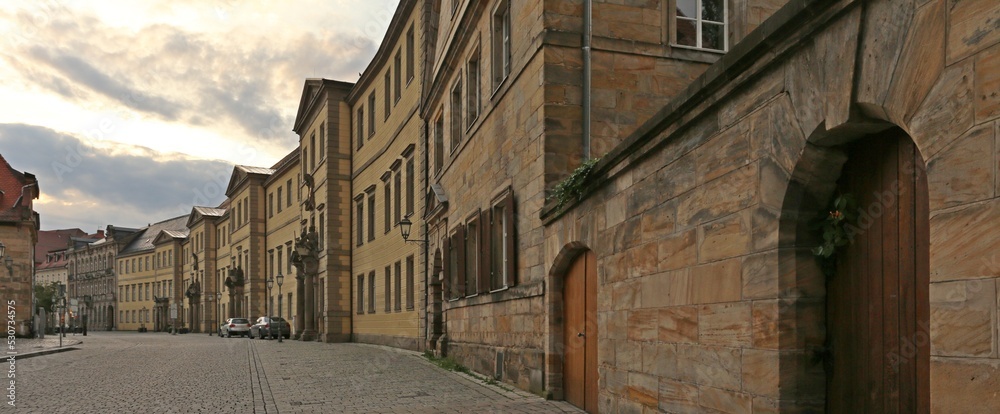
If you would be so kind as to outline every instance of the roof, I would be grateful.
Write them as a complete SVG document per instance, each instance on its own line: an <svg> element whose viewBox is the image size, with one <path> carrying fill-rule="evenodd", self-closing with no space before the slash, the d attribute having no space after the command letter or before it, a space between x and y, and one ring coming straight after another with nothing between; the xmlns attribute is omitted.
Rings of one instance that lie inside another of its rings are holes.
<svg viewBox="0 0 1000 414"><path fill-rule="evenodd" d="M204 216L220 217L226 213L226 209L222 208L214 208L208 207L196 206L192 208L200 214Z"/></svg>
<svg viewBox="0 0 1000 414"><path fill-rule="evenodd" d="M285 172L290 168L292 168L298 164L300 152L300 149L297 147L291 151L270 168L276 172L265 181L265 185L269 185L274 180L278 179L280 174Z"/></svg>
<svg viewBox="0 0 1000 414"><path fill-rule="evenodd" d="M242 165L237 165L236 168L241 170L249 174L255 174L270 175L276 171L273 169L261 167L246 166Z"/></svg>
<svg viewBox="0 0 1000 414"><path fill-rule="evenodd" d="M32 200L38 199L38 186L34 174L20 172L12 168L8 162L0 154L0 221L20 221L29 220L33 217Z"/></svg>
<svg viewBox="0 0 1000 414"><path fill-rule="evenodd" d="M226 192L227 197L231 197L237 188L238 188L248 179L250 175L267 176L271 176L275 171L275 170L268 168L239 165L235 165L229 181Z"/></svg>
<svg viewBox="0 0 1000 414"><path fill-rule="evenodd" d="M48 253L54 251L66 249L69 245L70 237L81 237L86 236L85 232L78 228L73 229L41 230L38 233L38 240L35 246L35 255L34 259L36 264L44 262Z"/></svg>
<svg viewBox="0 0 1000 414"><path fill-rule="evenodd" d="M150 251L155 249L154 241L161 231L168 231L175 232L183 237L187 237L189 230L186 226L188 215L184 215L152 224L140 230L140 234L127 244L120 254L126 255Z"/></svg>

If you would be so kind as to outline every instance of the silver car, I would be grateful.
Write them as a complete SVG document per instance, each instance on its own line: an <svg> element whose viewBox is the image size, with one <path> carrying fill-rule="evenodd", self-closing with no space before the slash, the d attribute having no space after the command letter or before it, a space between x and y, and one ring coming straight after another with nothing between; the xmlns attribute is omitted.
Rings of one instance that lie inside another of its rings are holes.
<svg viewBox="0 0 1000 414"><path fill-rule="evenodd" d="M219 327L219 337L223 337L224 333L226 337L233 337L231 335L248 336L250 329L250 321L245 318L229 318Z"/></svg>
<svg viewBox="0 0 1000 414"><path fill-rule="evenodd" d="M290 327L287 321L280 317L259 317L256 321L254 325L251 326L249 335L251 339L256 338L264 339L265 338L275 339L280 335L287 340L290 336Z"/></svg>

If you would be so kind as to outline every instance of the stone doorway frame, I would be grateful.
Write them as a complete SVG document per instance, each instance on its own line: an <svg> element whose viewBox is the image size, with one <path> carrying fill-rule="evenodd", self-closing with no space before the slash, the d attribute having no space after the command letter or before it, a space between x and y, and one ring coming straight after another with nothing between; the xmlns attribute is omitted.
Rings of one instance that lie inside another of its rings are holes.
<svg viewBox="0 0 1000 414"><path fill-rule="evenodd" d="M549 398L557 400L564 400L563 377L563 364L564 352L563 333L565 326L562 315L564 311L563 281L573 262L587 251L597 252L581 241L574 241L564 245L554 260L546 276L546 287L545 302L548 331L546 335L545 370L544 386L548 393ZM600 257L598 256L598 266L595 270L598 280L597 296L601 295L600 282ZM600 356L598 356L598 369L600 370Z"/></svg>

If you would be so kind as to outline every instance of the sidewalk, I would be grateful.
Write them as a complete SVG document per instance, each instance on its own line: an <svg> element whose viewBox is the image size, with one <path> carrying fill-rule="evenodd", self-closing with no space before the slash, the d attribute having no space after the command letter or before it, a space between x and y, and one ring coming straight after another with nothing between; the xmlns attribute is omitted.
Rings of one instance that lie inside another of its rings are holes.
<svg viewBox="0 0 1000 414"><path fill-rule="evenodd" d="M62 346L60 349L60 338L55 335L47 335L45 339L27 338L17 338L13 346L15 351L17 352L16 357L20 359L77 349L73 347L82 343L82 336L79 334L75 337L68 333L66 338L62 338Z"/></svg>

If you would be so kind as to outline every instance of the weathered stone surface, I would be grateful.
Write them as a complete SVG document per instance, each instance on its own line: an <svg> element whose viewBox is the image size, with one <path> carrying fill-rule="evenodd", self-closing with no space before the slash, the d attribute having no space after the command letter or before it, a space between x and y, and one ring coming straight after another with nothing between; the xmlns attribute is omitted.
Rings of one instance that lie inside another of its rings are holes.
<svg viewBox="0 0 1000 414"><path fill-rule="evenodd" d="M910 119L944 68L945 18L945 0L935 0L918 8L914 17L892 78L892 84L884 104L886 112L890 119L901 125Z"/></svg>
<svg viewBox="0 0 1000 414"><path fill-rule="evenodd" d="M749 346L752 341L752 329L751 306L750 302L736 302L701 306L699 313L699 343L705 344L738 347Z"/></svg>
<svg viewBox="0 0 1000 414"><path fill-rule="evenodd" d="M672 202L667 202L653 208L643 213L641 219L642 237L642 241L646 242L663 239L673 232L676 218L676 203ZM655 188L652 184L650 188Z"/></svg>
<svg viewBox="0 0 1000 414"><path fill-rule="evenodd" d="M779 243L779 238L780 222L778 216L778 210L764 207L757 207L752 209L752 214L751 218L752 222L752 240L751 245L753 253L772 249L777 247Z"/></svg>
<svg viewBox="0 0 1000 414"><path fill-rule="evenodd" d="M780 359L780 352L768 350L745 349L742 356L743 370L743 391L756 395L778 398L780 387L780 377L779 373L781 368Z"/></svg>
<svg viewBox="0 0 1000 414"><path fill-rule="evenodd" d="M930 367L931 413L991 413L1000 412L1000 380L1000 360L994 359L981 359L932 357Z"/></svg>
<svg viewBox="0 0 1000 414"><path fill-rule="evenodd" d="M750 211L745 209L743 212L731 215L699 227L699 241L698 252L699 262L704 263L744 255L748 253L750 249L751 232Z"/></svg>
<svg viewBox="0 0 1000 414"><path fill-rule="evenodd" d="M739 258L735 258L691 268L690 279L690 289L687 304L704 304L735 301L740 300L741 290L741 262Z"/></svg>
<svg viewBox="0 0 1000 414"><path fill-rule="evenodd" d="M865 17L862 26L860 61L858 63L860 73L857 77L856 99L860 107L871 117L882 119L889 119L882 106L886 99L899 56L903 48L904 40L914 14L914 4L909 1L877 1L866 4Z"/></svg>
<svg viewBox="0 0 1000 414"><path fill-rule="evenodd" d="M947 67L942 73L937 83L931 90L924 102L909 122L911 137L917 145L924 159L931 157L974 125L973 94L974 76L972 59Z"/></svg>
<svg viewBox="0 0 1000 414"><path fill-rule="evenodd" d="M989 1L959 0L949 0L948 15L948 38L947 47L948 63L955 62L978 51L997 43L1000 39L1000 9L996 8L996 4Z"/></svg>
<svg viewBox="0 0 1000 414"><path fill-rule="evenodd" d="M692 306L677 306L660 309L658 319L659 324L658 337L659 341L671 343L697 343L699 334L699 324L698 307Z"/></svg>
<svg viewBox="0 0 1000 414"><path fill-rule="evenodd" d="M654 241L632 249L627 252L629 263L629 277L639 277L653 274L657 271L658 263L658 246Z"/></svg>
<svg viewBox="0 0 1000 414"><path fill-rule="evenodd" d="M785 71L785 87L788 93L798 124L802 129L802 134L807 137L811 135L823 121L825 109L825 100L823 52L814 40L798 50L790 60L789 66L794 69Z"/></svg>
<svg viewBox="0 0 1000 414"><path fill-rule="evenodd" d="M661 379L659 382L659 410L666 412L673 413L693 414L703 412L698 403L698 386L693 384L667 379Z"/></svg>
<svg viewBox="0 0 1000 414"><path fill-rule="evenodd" d="M975 83L975 110L977 123L993 119L1000 116L1000 46L995 46L976 56ZM1000 32L1000 27L994 30ZM1000 13L996 18L1000 19Z"/></svg>
<svg viewBox="0 0 1000 414"><path fill-rule="evenodd" d="M749 256L743 258L742 271L742 295L744 300L752 299L777 298L779 294L779 263L777 250L770 251Z"/></svg>
<svg viewBox="0 0 1000 414"><path fill-rule="evenodd" d="M696 183L700 185L726 174L736 168L746 165L749 161L749 143L739 127L735 126L723 131L706 143L697 148L694 152L696 160Z"/></svg>
<svg viewBox="0 0 1000 414"><path fill-rule="evenodd" d="M611 310L625 310L638 308L641 303L641 283L636 280L629 280L610 284L611 295L598 295L601 296L610 296Z"/></svg>
<svg viewBox="0 0 1000 414"><path fill-rule="evenodd" d="M779 300L761 300L753 302L752 313L753 347L760 349L778 349L780 344L779 330L781 327L780 314L781 306Z"/></svg>
<svg viewBox="0 0 1000 414"><path fill-rule="evenodd" d="M677 360L676 344L666 343L645 343L641 345L643 366L646 367L648 373L664 378L677 378L678 373L676 368Z"/></svg>
<svg viewBox="0 0 1000 414"><path fill-rule="evenodd" d="M987 357L996 355L997 303L995 279L979 279L979 280L932 283L930 287L930 335L932 355L943 356Z"/></svg>
<svg viewBox="0 0 1000 414"><path fill-rule="evenodd" d="M711 387L702 386L699 390L699 404L702 408L711 412L730 413L750 413L752 406L752 397L744 393Z"/></svg>
<svg viewBox="0 0 1000 414"><path fill-rule="evenodd" d="M679 226L687 227L720 218L748 207L756 200L757 194L756 182L757 178L757 163L752 163L704 185L700 186L680 197L677 222Z"/></svg>
<svg viewBox="0 0 1000 414"><path fill-rule="evenodd" d="M857 7L832 25L829 29L821 35L821 42L825 51L824 62L824 84L827 90L826 98L825 129L831 130L847 122L850 116L850 111L852 103L852 95L860 25L863 8Z"/></svg>
<svg viewBox="0 0 1000 414"><path fill-rule="evenodd" d="M693 229L687 231L671 235L659 242L659 248L658 257L660 260L658 267L660 271L674 270L685 267L697 264L697 231Z"/></svg>
<svg viewBox="0 0 1000 414"><path fill-rule="evenodd" d="M995 153L994 125L987 124L976 127L944 149L927 162L927 174L930 210L936 210L994 197L995 185L995 160L985 155Z"/></svg>
<svg viewBox="0 0 1000 414"><path fill-rule="evenodd" d="M735 348L715 347L696 345L678 344L678 370L680 374L680 379L687 382L733 390L739 390L741 378L741 351Z"/></svg>
<svg viewBox="0 0 1000 414"><path fill-rule="evenodd" d="M648 407L658 407L658 402L659 382L657 377L646 374L631 372L628 377L629 384L627 388L627 397L631 400Z"/></svg>
<svg viewBox="0 0 1000 414"><path fill-rule="evenodd" d="M782 208L784 203L790 175L788 171L784 170L769 158L761 158L759 162L760 168L760 204L777 210Z"/></svg>
<svg viewBox="0 0 1000 414"><path fill-rule="evenodd" d="M770 106L772 111L771 118L772 123L771 138L771 146L775 162L787 171L794 171L806 143L805 137L797 121L794 117L794 107L787 95L782 95Z"/></svg>
<svg viewBox="0 0 1000 414"><path fill-rule="evenodd" d="M645 307L658 307L682 305L690 303L691 277L689 268L680 270L660 273L646 277L641 281L644 285L641 291L642 302Z"/></svg>
<svg viewBox="0 0 1000 414"><path fill-rule="evenodd" d="M656 179L658 191L663 198L673 198L692 189L695 185L695 157L689 154L678 159L656 173Z"/></svg>
<svg viewBox="0 0 1000 414"><path fill-rule="evenodd" d="M992 200L932 216L930 220L930 277L932 282L996 276L1000 271L1000 237L996 237L995 224L1000 222L1000 200Z"/></svg>
<svg viewBox="0 0 1000 414"><path fill-rule="evenodd" d="M658 327L659 329L658 319L659 311L655 309L640 309L628 311L628 339L632 341L654 341L658 339Z"/></svg>

